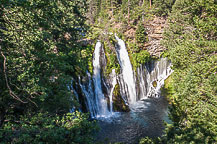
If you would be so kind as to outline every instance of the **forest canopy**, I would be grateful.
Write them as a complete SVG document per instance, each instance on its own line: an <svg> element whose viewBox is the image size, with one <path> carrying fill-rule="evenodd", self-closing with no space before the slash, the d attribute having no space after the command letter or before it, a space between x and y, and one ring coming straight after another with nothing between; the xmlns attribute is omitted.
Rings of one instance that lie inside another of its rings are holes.
<svg viewBox="0 0 217 144"><path fill-rule="evenodd" d="M102 32L116 32L128 43L128 49L134 68L149 61L151 57L143 45L149 41L148 34L145 24L156 16L166 19L167 23L161 44L167 50L162 53L172 61L174 71L168 83L163 88L170 104L170 118L174 123L166 125L165 134L160 138L153 139L147 138L142 139L139 143L215 143L217 139L217 75L217 24L217 2L213 0L86 0L54 0L50 1L42 0L0 0L0 142L7 143L94 143L93 134L97 128L97 124L89 119L89 115L76 111L82 107L72 91L67 88L71 81L85 74L88 69L91 73L92 67L91 61L94 47L90 44L82 44L85 39L93 41L97 39L104 40L106 52L110 52L107 56L108 65L106 67L109 73L114 67L117 71L121 68L116 64L117 60L111 47L113 40L110 36L104 36ZM133 38L124 33L131 28L136 32ZM73 107L75 112L69 113Z"/></svg>

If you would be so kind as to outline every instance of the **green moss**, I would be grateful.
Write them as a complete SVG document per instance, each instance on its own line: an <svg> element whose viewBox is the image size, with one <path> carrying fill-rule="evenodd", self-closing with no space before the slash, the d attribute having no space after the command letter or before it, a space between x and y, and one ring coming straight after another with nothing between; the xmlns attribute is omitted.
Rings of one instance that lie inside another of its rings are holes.
<svg viewBox="0 0 217 144"><path fill-rule="evenodd" d="M168 57L169 57L169 52L167 51L163 51L160 56L161 57L165 58Z"/></svg>
<svg viewBox="0 0 217 144"><path fill-rule="evenodd" d="M93 45L89 45L88 47L88 51L86 51L86 55L88 55L87 61L88 71L92 74L93 73L93 69L92 58L95 46Z"/></svg>
<svg viewBox="0 0 217 144"><path fill-rule="evenodd" d="M130 56L132 57L131 62L133 66L134 70L135 69L142 64L144 64L152 59L151 58L151 57L149 53L145 50L141 50L141 51L137 53L134 53Z"/></svg>
<svg viewBox="0 0 217 144"><path fill-rule="evenodd" d="M118 62L116 54L114 50L115 49L114 46L114 40L112 38L108 38L110 39L105 40L104 44L104 48L107 61L106 71L103 73L107 76L109 76L109 75L112 71L112 69L116 69L115 70L118 75L120 72L120 66Z"/></svg>
<svg viewBox="0 0 217 144"><path fill-rule="evenodd" d="M152 85L155 87L157 87L157 82L155 81L151 83L153 84Z"/></svg>
<svg viewBox="0 0 217 144"><path fill-rule="evenodd" d="M114 111L128 112L131 110L129 108L125 103L121 96L120 92L120 88L119 84L116 84L115 88L113 92L113 107Z"/></svg>

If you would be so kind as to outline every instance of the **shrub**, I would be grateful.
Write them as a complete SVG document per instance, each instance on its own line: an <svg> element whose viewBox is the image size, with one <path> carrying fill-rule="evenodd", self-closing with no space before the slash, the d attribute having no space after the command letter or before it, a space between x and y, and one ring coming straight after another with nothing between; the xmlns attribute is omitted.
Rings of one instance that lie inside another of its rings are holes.
<svg viewBox="0 0 217 144"><path fill-rule="evenodd" d="M58 116L54 117L49 116L48 113L39 113L35 115L31 118L25 117L22 118L18 121L10 121L6 123L2 129L0 129L0 141L4 143L92 143L93 138L92 135L94 130L96 130L96 126L94 121L92 121L92 122L88 120L88 116L79 112L74 112L76 113L69 113L61 117Z"/></svg>
<svg viewBox="0 0 217 144"><path fill-rule="evenodd" d="M138 23L138 26L136 30L136 39L137 43L144 43L148 41L148 39L145 27L144 26L141 22L139 25Z"/></svg>

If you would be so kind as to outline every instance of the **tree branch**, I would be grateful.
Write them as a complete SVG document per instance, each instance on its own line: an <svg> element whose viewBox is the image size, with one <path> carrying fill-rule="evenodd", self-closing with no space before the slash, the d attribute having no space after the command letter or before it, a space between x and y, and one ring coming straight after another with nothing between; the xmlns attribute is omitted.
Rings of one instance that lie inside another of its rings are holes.
<svg viewBox="0 0 217 144"><path fill-rule="evenodd" d="M3 57L4 58L3 69L5 79L6 85L9 91L10 96L11 96L15 99L23 103L28 103L26 102L25 102L19 98L20 97L16 95L11 89L8 83L8 79L6 71L7 67L6 66L6 61L7 61L6 57L1 50L1 46L0 45L0 50L1 54Z"/></svg>

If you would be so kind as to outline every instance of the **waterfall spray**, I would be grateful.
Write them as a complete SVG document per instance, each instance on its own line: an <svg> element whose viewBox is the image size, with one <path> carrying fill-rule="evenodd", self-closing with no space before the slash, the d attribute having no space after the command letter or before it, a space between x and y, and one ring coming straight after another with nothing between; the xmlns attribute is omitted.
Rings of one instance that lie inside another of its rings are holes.
<svg viewBox="0 0 217 144"><path fill-rule="evenodd" d="M95 101L96 99L95 103L97 104L97 117L101 117L105 116L109 114L107 103L107 102L102 91L101 79L101 75L100 58L100 50L102 47L101 41L100 43L99 40L96 44L94 53L93 62L93 79L95 91Z"/></svg>
<svg viewBox="0 0 217 144"><path fill-rule="evenodd" d="M114 68L112 71L111 78L112 76L112 86L109 97L110 99L110 112L113 113L113 92L117 83L116 75L115 70Z"/></svg>
<svg viewBox="0 0 217 144"><path fill-rule="evenodd" d="M130 104L135 103L137 99L136 94L136 86L135 82L134 75L132 67L128 54L124 41L117 37L117 35L115 35L115 37L118 42L116 46L116 51L118 60L121 67L123 78L123 82L125 86L123 86L125 92L122 92L127 94L128 103Z"/></svg>
<svg viewBox="0 0 217 144"><path fill-rule="evenodd" d="M102 44L98 41L96 44L93 56L93 76L88 71L87 74L88 79L85 79L84 83L82 83L79 77L79 84L82 91L85 96L86 100L86 106L90 113L92 118L105 118L109 117L113 115L113 92L115 88L116 84L118 84L120 88L120 97L124 100L125 104L130 106L131 110L135 109L134 106L137 105L138 107L137 101L150 97L160 97L161 93L160 89L164 84L164 82L173 71L170 67L171 67L171 63L166 58L162 58L158 61L152 61L148 63L140 65L137 69L137 73L134 72L129 57L124 41L119 38L115 35L117 43L115 47L118 61L120 65L121 69L121 74L116 74L114 68L107 79L102 76L102 72L101 67L106 65L106 58L104 54ZM76 92L75 94L76 98L77 96ZM105 96L103 92L105 92Z"/></svg>

